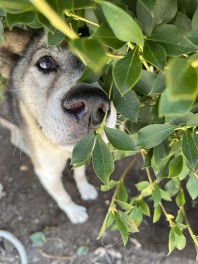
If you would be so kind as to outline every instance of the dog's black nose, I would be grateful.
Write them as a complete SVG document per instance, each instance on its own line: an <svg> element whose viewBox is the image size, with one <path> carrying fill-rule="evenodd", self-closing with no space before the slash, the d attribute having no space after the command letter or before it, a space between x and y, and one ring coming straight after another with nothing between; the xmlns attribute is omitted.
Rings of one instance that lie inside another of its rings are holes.
<svg viewBox="0 0 198 264"><path fill-rule="evenodd" d="M99 125L102 121L106 113L109 114L110 110L110 103L108 98L104 91L97 87L85 85L79 85L79 86L72 88L66 95L62 103L63 107L66 112L74 117L76 121L83 125L87 124L93 126L93 127Z"/></svg>

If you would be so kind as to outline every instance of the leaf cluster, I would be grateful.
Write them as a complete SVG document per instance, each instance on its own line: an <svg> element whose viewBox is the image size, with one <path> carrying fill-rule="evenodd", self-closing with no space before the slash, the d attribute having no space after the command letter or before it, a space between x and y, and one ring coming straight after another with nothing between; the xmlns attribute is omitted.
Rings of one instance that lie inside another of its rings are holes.
<svg viewBox="0 0 198 264"><path fill-rule="evenodd" d="M153 222L157 222L163 213L170 224L169 243L169 254L175 248L180 250L185 247L186 241L183 230L188 229L198 252L198 239L193 233L186 216L184 208L186 191L195 200L198 196L198 138L197 134L198 116L198 105L197 101L198 89L198 4L197 0L133 0L115 0L111 1L95 0L55 0L9 0L0 0L0 41L3 41L3 31L5 27L11 28L18 26L37 31L44 30L49 46L59 45L63 41L67 41L74 53L78 55L85 65L85 69L79 81L88 83L99 81L102 87L113 102L118 114L118 125L116 129L105 127L104 121L99 128L82 139L75 147L73 152L72 163L74 167L86 164L91 158L97 176L104 183L101 187L102 191L114 190L112 201L100 232L100 236L111 226L119 228L124 245L127 243L129 233L137 232L144 216L150 216L153 211ZM135 157L140 154L143 158L143 167L148 177L136 184L138 195L129 195L124 182L124 178L131 164L125 170L118 181L109 178L114 170L114 161L122 157L129 156ZM163 206L164 201L177 203L178 209L176 215L170 215ZM153 200L153 210L148 205L148 199ZM108 140L109 144L104 143Z"/></svg>

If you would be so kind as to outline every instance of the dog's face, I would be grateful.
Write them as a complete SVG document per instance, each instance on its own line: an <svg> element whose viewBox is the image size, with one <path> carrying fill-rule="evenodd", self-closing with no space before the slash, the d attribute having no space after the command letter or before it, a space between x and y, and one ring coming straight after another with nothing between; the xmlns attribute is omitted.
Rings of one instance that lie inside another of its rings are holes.
<svg viewBox="0 0 198 264"><path fill-rule="evenodd" d="M91 130L97 128L107 113L106 126L115 127L116 115L115 109L105 94L97 83L91 84L77 83L83 71L84 66L78 58L72 54L66 45L59 47L47 47L46 41L45 37L36 37L27 45L29 36L17 31L11 34L7 41L0 48L0 55L1 59L0 70L7 78L10 74L10 84L13 88L19 100L25 107L29 114L36 122L40 130L42 130L45 136L54 143L61 146L72 145L74 144ZM16 52L16 45L11 45L10 39L13 35L14 34L20 46ZM14 53L20 54L20 59L15 59ZM11 73L9 73L12 66L14 67ZM17 39L16 33L19 35ZM5 57L7 61L5 64Z"/></svg>

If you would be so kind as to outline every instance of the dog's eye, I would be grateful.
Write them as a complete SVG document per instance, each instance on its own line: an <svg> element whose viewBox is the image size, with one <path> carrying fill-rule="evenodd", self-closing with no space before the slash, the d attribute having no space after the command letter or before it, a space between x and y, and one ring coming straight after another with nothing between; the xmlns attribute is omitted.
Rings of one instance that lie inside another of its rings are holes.
<svg viewBox="0 0 198 264"><path fill-rule="evenodd" d="M38 68L44 72L49 72L57 69L57 66L55 62L51 57L47 56L40 58L37 63L36 65Z"/></svg>

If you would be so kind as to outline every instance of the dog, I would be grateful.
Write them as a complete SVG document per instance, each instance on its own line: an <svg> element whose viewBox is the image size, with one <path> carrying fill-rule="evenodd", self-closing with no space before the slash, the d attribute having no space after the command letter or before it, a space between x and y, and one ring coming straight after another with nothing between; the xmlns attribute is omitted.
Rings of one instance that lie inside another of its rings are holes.
<svg viewBox="0 0 198 264"><path fill-rule="evenodd" d="M85 208L73 202L71 198L64 188L61 179L62 173L68 159L71 158L73 148L80 139L99 126L106 114L106 126L111 127L115 127L116 119L116 113L115 109L105 93L97 82L90 84L77 82L82 74L84 67L83 63L73 54L65 42L58 47L48 47L45 35L33 35L26 31L19 29L14 30L5 32L4 41L0 46L0 74L9 81L6 88L7 100L11 109L14 114L14 120L17 124L9 124L4 120L4 125L10 128L12 132L12 142L23 151L30 156L34 167L34 171L44 187L57 203L60 208L66 213L71 222L75 224L84 222L89 218ZM85 165L74 169L74 178L81 196L83 200L96 199L98 195L95 187L88 183L85 173Z"/></svg>

